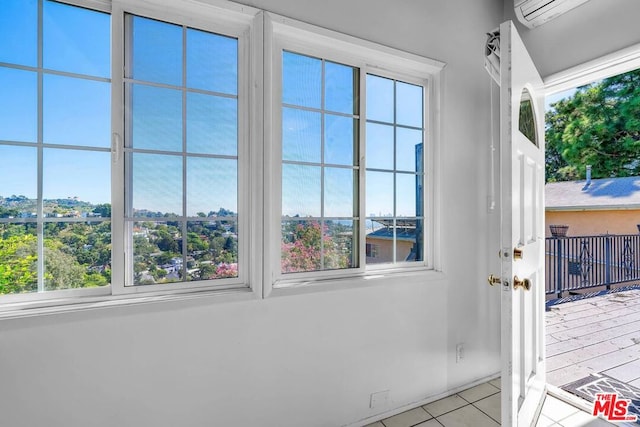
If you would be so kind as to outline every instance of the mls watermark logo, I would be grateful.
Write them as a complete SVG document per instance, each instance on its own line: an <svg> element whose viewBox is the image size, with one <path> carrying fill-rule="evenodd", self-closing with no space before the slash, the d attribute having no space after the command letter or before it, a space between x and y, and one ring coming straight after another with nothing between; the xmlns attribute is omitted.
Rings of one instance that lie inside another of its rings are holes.
<svg viewBox="0 0 640 427"><path fill-rule="evenodd" d="M603 415L606 420L611 422L630 421L634 422L637 421L637 415L628 413L628 408L632 400L628 399L618 398L617 393L598 393L594 402L592 414L594 416Z"/></svg>

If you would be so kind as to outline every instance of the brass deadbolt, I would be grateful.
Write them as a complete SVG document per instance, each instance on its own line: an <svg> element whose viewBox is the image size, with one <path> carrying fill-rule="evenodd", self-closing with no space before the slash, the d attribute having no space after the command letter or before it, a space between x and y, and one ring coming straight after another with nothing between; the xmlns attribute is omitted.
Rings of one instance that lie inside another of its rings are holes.
<svg viewBox="0 0 640 427"><path fill-rule="evenodd" d="M513 252L513 256L514 260L521 260L523 257L523 250L520 248L514 248Z"/></svg>

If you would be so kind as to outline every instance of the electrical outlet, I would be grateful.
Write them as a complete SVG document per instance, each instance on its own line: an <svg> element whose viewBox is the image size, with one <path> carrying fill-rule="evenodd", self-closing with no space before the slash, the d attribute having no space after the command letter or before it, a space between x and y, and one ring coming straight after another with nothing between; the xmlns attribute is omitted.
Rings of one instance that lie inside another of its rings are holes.
<svg viewBox="0 0 640 427"><path fill-rule="evenodd" d="M370 395L370 408L383 407L387 405L389 396L389 390L385 390L383 391L375 392Z"/></svg>
<svg viewBox="0 0 640 427"><path fill-rule="evenodd" d="M464 359L464 344L462 343L460 343L456 345L456 363L462 362L460 361Z"/></svg>

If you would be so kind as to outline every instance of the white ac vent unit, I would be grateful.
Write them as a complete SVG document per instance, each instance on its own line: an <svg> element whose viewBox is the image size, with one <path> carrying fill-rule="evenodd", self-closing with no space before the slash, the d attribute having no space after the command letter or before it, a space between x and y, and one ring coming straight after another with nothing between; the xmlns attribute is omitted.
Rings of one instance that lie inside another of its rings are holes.
<svg viewBox="0 0 640 427"><path fill-rule="evenodd" d="M581 5L590 0L514 0L516 15L519 21L528 27L533 28L543 24Z"/></svg>

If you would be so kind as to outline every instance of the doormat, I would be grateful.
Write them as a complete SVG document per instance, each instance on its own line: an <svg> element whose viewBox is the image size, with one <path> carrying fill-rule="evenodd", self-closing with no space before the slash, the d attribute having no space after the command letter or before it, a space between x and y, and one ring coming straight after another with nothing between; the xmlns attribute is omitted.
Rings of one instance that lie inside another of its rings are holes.
<svg viewBox="0 0 640 427"><path fill-rule="evenodd" d="M592 374L587 377L560 387L563 390L580 397L592 403L595 401L596 394L601 393L616 393L621 398L632 400L627 410L631 413L638 415L638 422L635 423L640 425L640 389L603 374Z"/></svg>

